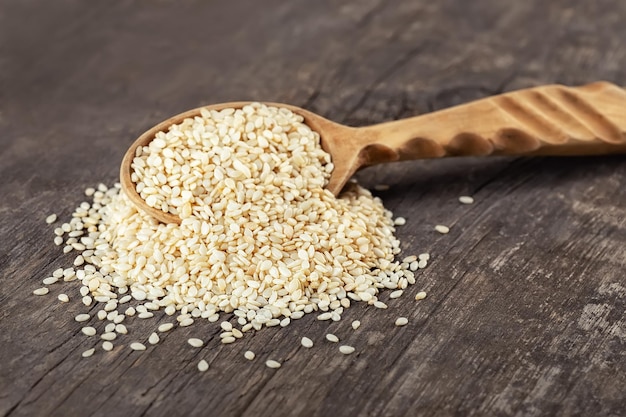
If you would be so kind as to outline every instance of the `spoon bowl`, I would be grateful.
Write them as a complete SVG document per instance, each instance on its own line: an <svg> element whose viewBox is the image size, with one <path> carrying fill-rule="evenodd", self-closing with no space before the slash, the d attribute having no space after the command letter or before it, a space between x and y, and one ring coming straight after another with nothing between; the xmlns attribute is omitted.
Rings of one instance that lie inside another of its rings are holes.
<svg viewBox="0 0 626 417"><path fill-rule="evenodd" d="M518 155L553 155L558 156L626 153L626 90L606 82L597 82L580 87L567 87L559 85L549 85L521 90L482 99L425 115L364 127L350 127L334 122L307 110L287 104L263 102L267 105L286 108L303 117L304 123L320 135L322 148L330 154L334 168L326 188L337 196L352 175L360 168L386 162L455 156ZM180 217L148 205L137 192L132 177L132 163L138 147L146 146L159 132L167 130L170 126L200 115L201 110L221 110L227 108L241 108L251 102L229 102L197 108L169 118L143 133L128 149L121 164L120 175L122 189L135 206L164 223L181 223Z"/></svg>

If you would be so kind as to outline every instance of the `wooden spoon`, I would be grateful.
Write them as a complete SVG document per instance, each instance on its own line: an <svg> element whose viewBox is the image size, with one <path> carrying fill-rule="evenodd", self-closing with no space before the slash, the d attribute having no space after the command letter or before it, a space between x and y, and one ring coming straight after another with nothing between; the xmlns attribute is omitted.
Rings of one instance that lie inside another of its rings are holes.
<svg viewBox="0 0 626 417"><path fill-rule="evenodd" d="M349 127L331 121L302 108L284 104L268 103L264 104L287 108L302 116L306 124L320 134L322 147L331 155L334 169L327 187L336 196L351 176L360 168L385 162L453 156L512 155L590 155L626 153L626 90L606 82L597 82L580 87L567 87L559 85L550 85L516 91L479 100L421 116L364 127ZM136 191L135 185L131 180L131 165L137 147L147 145L159 131L166 131L170 125L180 123L186 118L199 116L201 107L172 117L148 130L133 143L124 156L120 172L122 188L136 206L162 222L169 223L180 223L179 217L148 206ZM233 102L206 106L205 109L241 108L250 102Z"/></svg>

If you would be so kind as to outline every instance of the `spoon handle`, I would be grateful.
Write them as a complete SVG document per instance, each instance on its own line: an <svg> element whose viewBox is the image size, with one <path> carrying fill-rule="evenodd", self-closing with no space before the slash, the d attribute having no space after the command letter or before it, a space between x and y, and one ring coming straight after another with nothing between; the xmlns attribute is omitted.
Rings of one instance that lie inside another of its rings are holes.
<svg viewBox="0 0 626 417"><path fill-rule="evenodd" d="M597 82L579 87L567 87L559 85L550 85L516 91L484 99L421 116L360 128L363 147L362 156L366 166L396 160L407 160L450 156L511 155L593 155L615 153L626 153L626 90L607 82Z"/></svg>

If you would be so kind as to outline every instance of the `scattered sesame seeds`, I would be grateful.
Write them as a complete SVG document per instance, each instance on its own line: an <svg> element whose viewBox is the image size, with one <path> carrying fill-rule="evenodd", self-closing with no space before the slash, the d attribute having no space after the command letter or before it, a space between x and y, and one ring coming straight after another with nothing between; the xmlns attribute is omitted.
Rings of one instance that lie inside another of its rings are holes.
<svg viewBox="0 0 626 417"><path fill-rule="evenodd" d="M228 336L221 339L221 343L226 344L230 344L235 342L236 340L236 338L232 336Z"/></svg>
<svg viewBox="0 0 626 417"><path fill-rule="evenodd" d="M45 285L51 285L57 282L58 282L59 278L55 277L48 277L44 279L43 278L42 283Z"/></svg>
<svg viewBox="0 0 626 417"><path fill-rule="evenodd" d="M95 350L95 348L92 348L85 351L80 355L84 358L90 357L94 354Z"/></svg>
<svg viewBox="0 0 626 417"><path fill-rule="evenodd" d="M116 324L115 327L115 332L119 334L128 334L128 331L125 325L123 324Z"/></svg>
<svg viewBox="0 0 626 417"><path fill-rule="evenodd" d="M198 348L201 347L205 344L204 343L201 339L195 338L189 338L187 341L190 346Z"/></svg>
<svg viewBox="0 0 626 417"><path fill-rule="evenodd" d="M301 345L306 348L310 348L313 347L313 342L310 338L306 337L302 337L301 341Z"/></svg>
<svg viewBox="0 0 626 417"><path fill-rule="evenodd" d="M117 334L113 332L106 332L101 335L101 339L109 341L115 340L117 336Z"/></svg>
<svg viewBox="0 0 626 417"><path fill-rule="evenodd" d="M450 230L449 227L448 227L444 225L436 225L435 228L436 231L442 234L446 234L449 233Z"/></svg>
<svg viewBox="0 0 626 417"><path fill-rule="evenodd" d="M255 359L255 355L253 351L247 350L248 351L244 352L244 358L250 361L254 360Z"/></svg>
<svg viewBox="0 0 626 417"><path fill-rule="evenodd" d="M90 319L90 315L85 313L81 314L79 314L75 316L75 321L80 322L84 322L89 320Z"/></svg>
<svg viewBox="0 0 626 417"><path fill-rule="evenodd" d="M339 338L335 335L330 333L328 334L326 334L325 338L329 341L335 343L339 342Z"/></svg>
<svg viewBox="0 0 626 417"><path fill-rule="evenodd" d="M46 217L45 221L47 224L51 224L57 221L57 215L55 214L50 214L50 215Z"/></svg>
<svg viewBox="0 0 626 417"><path fill-rule="evenodd" d="M208 370L209 366L208 362L206 360L202 359L203 360L200 360L197 366L197 367L200 372L205 372Z"/></svg>
<svg viewBox="0 0 626 417"><path fill-rule="evenodd" d="M271 368L276 369L281 367L281 364L278 362L274 360L267 360L265 363L267 367Z"/></svg>
<svg viewBox="0 0 626 417"><path fill-rule="evenodd" d="M42 287L33 291L33 294L39 296L45 295L49 293L49 289L46 287Z"/></svg>
<svg viewBox="0 0 626 417"><path fill-rule="evenodd" d="M403 290L398 290L391 292L392 293L388 296L392 299L395 299L401 297L403 293Z"/></svg>
<svg viewBox="0 0 626 417"><path fill-rule="evenodd" d="M394 224L400 226L405 225L406 223L406 219L403 217L398 217L394 220Z"/></svg>
<svg viewBox="0 0 626 417"><path fill-rule="evenodd" d="M389 307L384 302L380 301L375 301L373 304L375 308L382 309L386 309Z"/></svg>
<svg viewBox="0 0 626 417"><path fill-rule="evenodd" d="M81 328L82 333L87 336L92 336L96 335L96 330L95 328L90 326L86 326L86 327Z"/></svg>
<svg viewBox="0 0 626 417"><path fill-rule="evenodd" d="M114 346L113 345L110 341L105 341L103 342L102 343L102 349L106 351L110 351L112 350Z"/></svg>
<svg viewBox="0 0 626 417"><path fill-rule="evenodd" d="M233 327L231 323L226 321L224 321L220 323L220 327L225 331L232 331Z"/></svg>
<svg viewBox="0 0 626 417"><path fill-rule="evenodd" d="M339 347L339 350L342 354L347 355L352 354L355 350L355 348L351 346L345 345L343 345Z"/></svg>
<svg viewBox="0 0 626 417"><path fill-rule="evenodd" d="M351 325L354 330L356 330L360 327L361 323L359 320L356 320L352 322Z"/></svg>
<svg viewBox="0 0 626 417"><path fill-rule="evenodd" d="M317 316L317 320L323 321L328 320L330 320L332 317L332 313L330 312L326 312Z"/></svg>
<svg viewBox="0 0 626 417"><path fill-rule="evenodd" d="M138 351L144 351L146 350L146 346L141 343L137 342L135 342L130 344L130 348L133 350Z"/></svg>
<svg viewBox="0 0 626 417"><path fill-rule="evenodd" d="M396 326L401 327L399 326L404 326L408 324L408 318L404 317L400 317L396 319L395 324Z"/></svg>
<svg viewBox="0 0 626 417"><path fill-rule="evenodd" d="M465 204L473 204L474 202L474 201L473 197L469 196L460 196L458 199L460 203Z"/></svg>
<svg viewBox="0 0 626 417"><path fill-rule="evenodd" d="M69 296L66 294L62 293L57 296L58 300L64 303L66 303L70 301Z"/></svg>
<svg viewBox="0 0 626 417"><path fill-rule="evenodd" d="M154 332L149 336L148 341L148 343L152 345L159 343L160 339L159 335L155 332Z"/></svg>
<svg viewBox="0 0 626 417"><path fill-rule="evenodd" d="M174 327L174 324L172 323L164 323L160 325L159 325L157 330L160 332L166 332L170 330Z"/></svg>
<svg viewBox="0 0 626 417"><path fill-rule="evenodd" d="M415 300L419 301L420 300L425 299L427 295L427 293L423 291L419 291L415 296Z"/></svg>

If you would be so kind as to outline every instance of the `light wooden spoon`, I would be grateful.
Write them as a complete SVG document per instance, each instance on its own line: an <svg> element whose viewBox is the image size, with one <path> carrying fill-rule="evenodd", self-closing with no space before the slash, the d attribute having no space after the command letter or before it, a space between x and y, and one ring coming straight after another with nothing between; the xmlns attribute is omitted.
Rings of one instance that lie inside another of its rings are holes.
<svg viewBox="0 0 626 417"><path fill-rule="evenodd" d="M290 105L271 103L266 104L290 109L304 118L305 123L320 134L322 147L331 155L334 168L327 187L336 196L352 175L360 168L386 162L452 156L509 155L590 155L626 153L626 90L606 82L597 82L580 87L567 87L559 85L550 85L516 91L479 100L421 116L364 127L349 127L333 122L307 110ZM131 166L137 147L147 145L159 131L166 131L170 125L180 123L186 118L198 116L202 107L172 117L148 130L133 143L124 156L120 172L122 189L136 206L162 222L169 223L180 223L179 217L148 206L137 192L131 178ZM206 106L205 109L241 108L250 102L233 102Z"/></svg>

